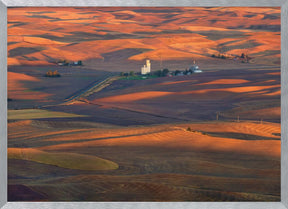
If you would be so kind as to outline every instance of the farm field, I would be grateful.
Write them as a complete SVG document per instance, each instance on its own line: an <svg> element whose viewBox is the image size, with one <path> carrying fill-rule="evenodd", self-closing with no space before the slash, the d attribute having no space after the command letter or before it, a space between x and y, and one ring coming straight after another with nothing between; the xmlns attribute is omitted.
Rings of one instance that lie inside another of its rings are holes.
<svg viewBox="0 0 288 209"><path fill-rule="evenodd" d="M50 105L40 110L10 110L8 129L9 184L10 200L52 200L61 201L65 200L86 201L190 201L234 201L278 201L280 197L280 110L279 103L280 77L277 69L249 70L235 75L232 70L214 71L196 75L132 81L124 80L117 80L104 89L88 97L88 102L77 102L69 104ZM97 166L102 162L112 170ZM216 111L221 111L218 120L216 120ZM264 81L262 76L264 72L266 76ZM38 173L31 173L35 168ZM240 121L236 120L240 114Z"/></svg>
<svg viewBox="0 0 288 209"><path fill-rule="evenodd" d="M39 122L17 122L9 124L9 147L21 144L21 148L9 148L9 186L11 193L10 200L25 198L25 200L80 200L103 201L109 200L116 201L176 201L191 200L191 196L195 201L239 201L243 200L264 201L278 201L280 197L280 137L273 134L280 132L280 125L273 123L258 124L251 122L220 122L184 124L178 125L164 125L127 128L118 127L108 128L75 128L71 130L73 123L38 121ZM90 162L93 158L106 160L119 164L118 169L105 169L82 166L83 162ZM77 160L67 168L62 155L67 157L76 156ZM22 196L21 192L23 187L33 191ZM24 157L14 156L16 151L24 153ZM224 133L234 133L235 137L227 137ZM90 159L82 162L80 156L85 156ZM42 159L43 154L47 155L44 163ZM188 126L194 131L186 131ZM29 171L37 168L37 173ZM30 134L23 130L32 130ZM215 136L210 132L221 134ZM48 155L54 157L49 161ZM238 138L244 134L246 138ZM57 157L62 160L58 162ZM87 190L92 191L86 194Z"/></svg>
<svg viewBox="0 0 288 209"><path fill-rule="evenodd" d="M99 92L88 96L86 103L78 103L67 105L60 105L46 107L47 110L57 111L85 115L92 114L84 120L120 125L143 125L169 123L180 123L184 121L203 121L216 120L217 112L220 120L239 120L238 119L275 122L280 123L280 78L279 69L275 68L261 70L257 69L243 70L236 74L234 70L208 71L202 74L196 74L188 76L171 77L142 80L117 80Z"/></svg>
<svg viewBox="0 0 288 209"><path fill-rule="evenodd" d="M179 201L280 201L281 189L280 181L281 129L280 8L128 8L32 8L28 11L22 8L12 8L8 10L8 192L9 201ZM141 74L141 69L148 58L151 63L151 74ZM195 66L200 67L201 72L189 71ZM81 66L74 63L81 60Z"/></svg>
<svg viewBox="0 0 288 209"><path fill-rule="evenodd" d="M112 12L110 7L92 8L83 8L32 8L28 11L22 8L11 8L8 12L9 19L8 26L8 48L9 52L8 65L50 65L61 59L72 61L85 60L85 65L91 68L101 70L114 70L121 72L125 67L132 69L148 57L152 60L153 65L168 67L174 70L181 66L170 60L181 60L190 65L192 59L197 59L201 66L216 69L220 62L233 68L233 61L227 62L221 62L221 59L213 59L210 55L221 53L236 54L247 53L254 58L253 63L263 65L280 65L280 8L259 8L255 9L244 7L195 8L191 7L173 8L153 8L149 7L139 8L135 7L127 8L115 7Z"/></svg>
<svg viewBox="0 0 288 209"><path fill-rule="evenodd" d="M63 102L68 98L84 90L88 86L101 81L115 74L114 72L97 71L89 69L77 67L73 67L47 66L10 66L8 72L8 96L11 100L8 105L8 109L16 109L41 107L42 106L54 104L58 104L62 101ZM62 76L58 78L48 78L43 75L50 70L54 71L57 70Z"/></svg>
<svg viewBox="0 0 288 209"><path fill-rule="evenodd" d="M25 109L21 110L8 110L8 120L22 120L29 119L54 118L63 118L68 117L66 118L75 117L85 117L83 116L74 114L70 114L61 112L56 112L44 110L36 109Z"/></svg>

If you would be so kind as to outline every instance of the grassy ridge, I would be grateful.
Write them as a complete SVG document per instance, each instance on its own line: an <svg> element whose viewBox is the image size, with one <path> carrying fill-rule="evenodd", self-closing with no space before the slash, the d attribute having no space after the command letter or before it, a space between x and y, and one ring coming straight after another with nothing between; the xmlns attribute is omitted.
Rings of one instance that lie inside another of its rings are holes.
<svg viewBox="0 0 288 209"><path fill-rule="evenodd" d="M82 170L109 170L118 169L118 164L114 163L114 162L97 157L93 156L79 154L71 153L66 153L62 152L58 153L52 153L41 151L36 149L28 148L8 148L8 159L18 159L32 161L45 164L58 166L64 168Z"/></svg>

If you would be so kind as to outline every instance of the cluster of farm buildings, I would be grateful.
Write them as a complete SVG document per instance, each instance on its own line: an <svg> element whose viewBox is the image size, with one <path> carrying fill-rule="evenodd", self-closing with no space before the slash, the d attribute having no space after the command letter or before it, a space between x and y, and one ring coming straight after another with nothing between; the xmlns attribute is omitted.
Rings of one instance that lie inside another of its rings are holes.
<svg viewBox="0 0 288 209"><path fill-rule="evenodd" d="M146 63L142 68L141 66L141 75L146 75L151 73L151 64L150 59L149 61L147 58ZM189 71L191 73L200 73L203 71L201 70L200 70L198 65L197 65L195 61L194 61L192 66L190 66ZM178 75L184 75L184 71L179 71Z"/></svg>

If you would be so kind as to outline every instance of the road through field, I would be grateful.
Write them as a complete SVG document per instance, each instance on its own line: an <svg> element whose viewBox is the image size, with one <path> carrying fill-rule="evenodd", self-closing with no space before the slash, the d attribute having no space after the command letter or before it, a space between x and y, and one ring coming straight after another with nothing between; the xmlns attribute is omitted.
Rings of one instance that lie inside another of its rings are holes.
<svg viewBox="0 0 288 209"><path fill-rule="evenodd" d="M108 77L101 81L98 81L95 83L90 84L85 88L82 90L78 91L71 96L67 98L63 104L66 105L70 104L78 100L79 101L85 100L88 96L92 94L100 91L109 85L114 81L120 78L118 77L120 76L113 76L109 75Z"/></svg>

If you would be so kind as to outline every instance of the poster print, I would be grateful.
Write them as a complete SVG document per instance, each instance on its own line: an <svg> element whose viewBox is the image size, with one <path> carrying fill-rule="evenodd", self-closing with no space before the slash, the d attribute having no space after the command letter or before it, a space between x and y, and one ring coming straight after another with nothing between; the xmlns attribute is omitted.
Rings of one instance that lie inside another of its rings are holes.
<svg viewBox="0 0 288 209"><path fill-rule="evenodd" d="M129 7L45 8L8 8L8 201L280 201L280 11L278 7L269 8L213 7Z"/></svg>

